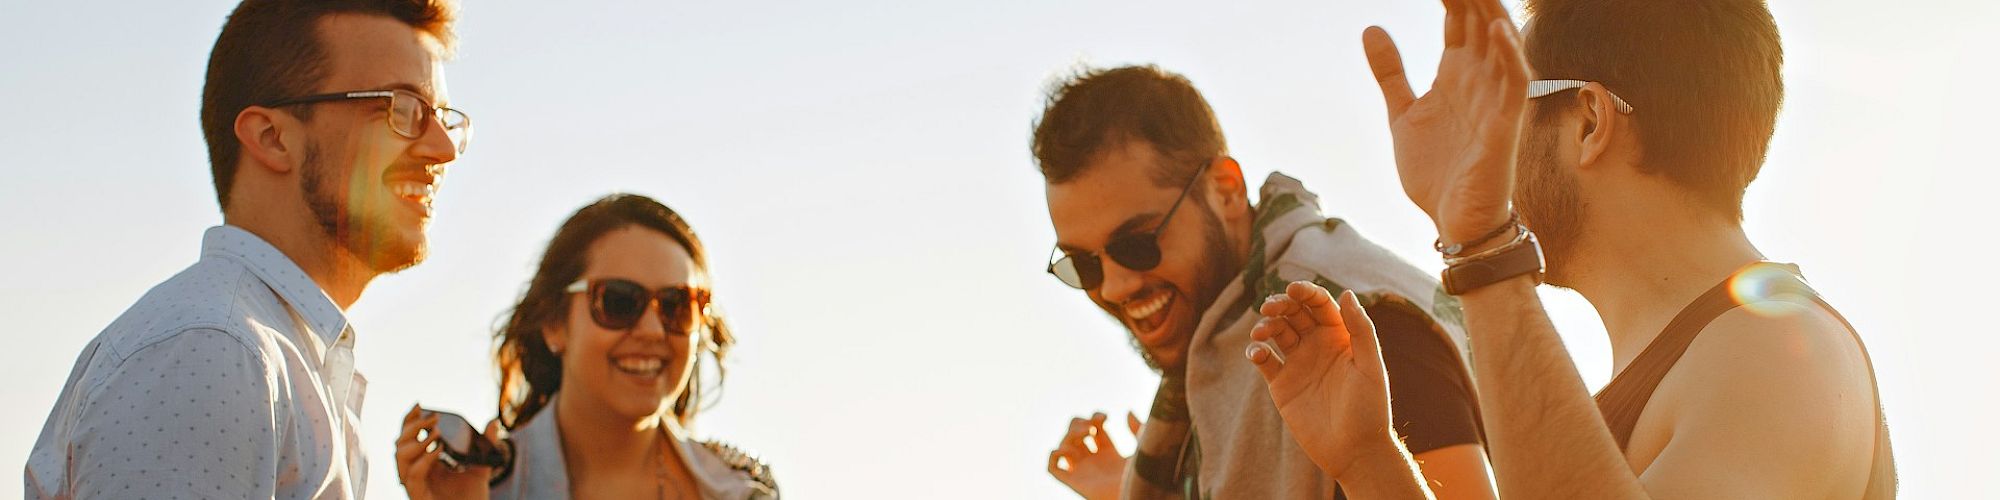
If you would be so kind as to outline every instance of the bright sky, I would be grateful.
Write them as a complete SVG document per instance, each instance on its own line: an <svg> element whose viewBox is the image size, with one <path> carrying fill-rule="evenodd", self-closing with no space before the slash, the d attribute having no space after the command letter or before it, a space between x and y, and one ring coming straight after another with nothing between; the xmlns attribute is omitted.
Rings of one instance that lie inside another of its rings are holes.
<svg viewBox="0 0 2000 500"><path fill-rule="evenodd" d="M1214 105L1236 156L1254 179L1280 169L1320 192L1324 208L1429 271L1440 267L1427 245L1434 233L1396 185L1381 103L1360 51L1360 29L1379 23L1399 38L1420 89L1434 68L1442 9L1428 0L1318 2L854 1L840 2L469 2L463 13L461 58L447 66L452 102L472 115L478 134L441 192L429 263L376 281L350 313L359 330L358 365L372 380L364 417L374 498L401 498L391 450L401 413L416 401L490 419L496 390L487 337L522 288L555 226L578 206L612 190L651 194L686 214L710 246L719 296L741 335L721 405L699 418L696 431L760 451L795 498L1065 498L1069 491L1044 473L1045 459L1071 416L1146 409L1155 382L1115 325L1084 298L1041 272L1053 236L1026 143L1045 83L1075 65L1153 62L1188 75ZM1786 45L1788 98L1766 169L1747 197L1748 230L1769 256L1798 263L1863 332L1877 362L1907 498L1990 496L1994 445L1996 329L1977 314L1991 309L1993 271L1995 163L1985 150L1998 132L1990 29L2000 4L1978 0L1907 2L1773 0ZM219 223L196 115L207 52L233 0L140 1L0 3L0 165L0 311L14 340L0 355L9 383L0 385L0 471L19 471L80 348L143 292L195 260L203 228ZM1575 295L1550 290L1550 309L1591 385L1609 379L1608 349L1594 312Z"/></svg>

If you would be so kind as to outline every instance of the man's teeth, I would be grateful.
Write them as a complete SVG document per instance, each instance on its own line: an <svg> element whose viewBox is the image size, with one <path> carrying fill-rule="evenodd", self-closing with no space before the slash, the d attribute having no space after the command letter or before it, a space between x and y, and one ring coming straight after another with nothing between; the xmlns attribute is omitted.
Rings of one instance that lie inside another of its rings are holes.
<svg viewBox="0 0 2000 500"><path fill-rule="evenodd" d="M1171 294L1161 293L1157 297L1126 308L1127 316L1134 320L1144 320L1164 309L1171 299Z"/></svg>
<svg viewBox="0 0 2000 500"><path fill-rule="evenodd" d="M427 199L434 195L435 191L435 185L421 182L399 181L388 184L389 189L395 196L410 198L420 198Z"/></svg>
<svg viewBox="0 0 2000 500"><path fill-rule="evenodd" d="M662 359L653 357L627 357L614 359L614 364L618 369L629 373L645 375L657 374L662 368L664 363Z"/></svg>

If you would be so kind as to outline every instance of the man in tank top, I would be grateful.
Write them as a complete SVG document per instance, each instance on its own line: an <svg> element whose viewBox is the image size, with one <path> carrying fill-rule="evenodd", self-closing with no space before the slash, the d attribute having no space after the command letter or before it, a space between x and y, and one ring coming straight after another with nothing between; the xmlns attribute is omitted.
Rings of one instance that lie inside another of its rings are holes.
<svg viewBox="0 0 2000 500"><path fill-rule="evenodd" d="M1499 0L1447 1L1444 56L1428 94L1413 96L1393 41L1377 27L1363 34L1368 56L1387 101L1402 186L1438 226L1446 289L1462 301L1491 461L1501 498L1892 498L1895 486L1893 461L1869 358L1856 332L1804 282L1797 267L1769 262L1740 227L1742 194L1762 165L1782 96L1782 52L1773 18L1761 0L1666 2L1651 0L1528 0L1529 23L1517 31ZM1294 436L1320 466L1358 492L1365 477L1376 498L1416 498L1425 483L1378 425L1387 412L1384 384L1373 329L1360 312L1303 282L1270 300L1254 339L1269 339L1285 358L1262 351L1247 354L1263 373ZM1543 280L1581 293L1599 311L1611 339L1616 377L1593 401L1535 294Z"/></svg>

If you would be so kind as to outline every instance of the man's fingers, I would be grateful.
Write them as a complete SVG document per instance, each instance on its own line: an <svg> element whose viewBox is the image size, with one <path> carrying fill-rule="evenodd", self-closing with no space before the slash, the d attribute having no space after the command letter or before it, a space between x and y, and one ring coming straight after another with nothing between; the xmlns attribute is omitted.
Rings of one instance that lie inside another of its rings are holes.
<svg viewBox="0 0 2000 500"><path fill-rule="evenodd" d="M1261 315L1268 317L1275 318L1283 317L1297 312L1300 308L1297 303L1293 301L1283 293L1279 293L1266 298L1265 302L1259 306L1258 311Z"/></svg>
<svg viewBox="0 0 2000 500"><path fill-rule="evenodd" d="M1090 421L1080 418L1073 418L1065 435L1056 450L1070 457L1088 456L1090 452L1085 444L1091 424Z"/></svg>
<svg viewBox="0 0 2000 500"><path fill-rule="evenodd" d="M1501 108L1503 116L1517 116L1525 106L1527 82L1530 78L1517 28L1508 20L1496 20L1489 30L1489 37L1493 39L1494 46L1493 63L1497 65L1496 71L1502 84L1503 90Z"/></svg>
<svg viewBox="0 0 2000 500"><path fill-rule="evenodd" d="M1463 11L1463 0L1442 0L1446 13L1443 30L1446 50L1463 46L1467 35L1465 29L1467 17Z"/></svg>
<svg viewBox="0 0 2000 500"><path fill-rule="evenodd" d="M1478 20L1482 25L1496 19L1510 19L1509 11L1502 0L1462 0L1471 4L1479 10L1481 20Z"/></svg>
<svg viewBox="0 0 2000 500"><path fill-rule="evenodd" d="M1486 57L1485 67L1479 72L1483 74L1485 98L1493 99L1493 112L1483 113L1484 119L1476 125L1476 134L1489 150L1498 154L1510 163L1518 144L1526 103L1527 69L1513 25L1505 20L1496 20L1486 27L1483 37L1491 40L1493 48Z"/></svg>
<svg viewBox="0 0 2000 500"><path fill-rule="evenodd" d="M1286 296L1304 308L1304 313L1312 318L1318 326L1338 327L1343 323L1339 311L1340 307L1336 306L1328 290L1313 283L1304 281L1296 281L1289 284L1286 289Z"/></svg>
<svg viewBox="0 0 2000 500"><path fill-rule="evenodd" d="M1091 420L1091 444L1095 446L1095 452L1102 453L1115 450L1115 446L1109 437L1109 433L1105 430L1104 425L1108 418L1108 416L1101 412L1095 414Z"/></svg>
<svg viewBox="0 0 2000 500"><path fill-rule="evenodd" d="M1051 451L1049 455L1047 470L1051 475L1055 476L1060 480L1065 476L1068 471L1064 470L1061 465L1065 458L1061 451Z"/></svg>
<svg viewBox="0 0 2000 500"><path fill-rule="evenodd" d="M1305 308L1283 293L1269 297L1259 309L1259 313L1265 317L1256 324L1274 323L1280 325L1289 326L1289 332L1307 332L1320 325L1308 315ZM1270 340L1288 332L1281 329L1270 331L1271 336L1254 338L1254 340ZM1289 349L1291 345L1289 339L1281 348ZM1256 328L1253 328L1253 336L1256 335Z"/></svg>
<svg viewBox="0 0 2000 500"><path fill-rule="evenodd" d="M1079 440L1075 440L1065 441L1055 450L1069 457L1073 463L1077 458L1090 456L1091 452L1087 448L1083 441Z"/></svg>
<svg viewBox="0 0 2000 500"><path fill-rule="evenodd" d="M1311 315L1311 310L1298 300L1286 294L1279 294L1270 301L1276 309L1283 310L1283 314L1275 315L1267 315L1289 326L1291 332L1308 332L1322 325ZM1289 344L1281 346L1289 349ZM1286 332L1273 332L1277 333L1288 333Z"/></svg>
<svg viewBox="0 0 2000 500"><path fill-rule="evenodd" d="M1072 418L1066 431L1063 440L1064 442L1075 441L1079 441L1087 434L1089 426L1089 421L1081 418Z"/></svg>
<svg viewBox="0 0 2000 500"><path fill-rule="evenodd" d="M1282 369L1282 364L1276 361L1274 357L1267 347L1261 344L1251 344L1246 351L1246 356L1257 368L1261 376L1266 380L1267 384L1275 380Z"/></svg>
<svg viewBox="0 0 2000 500"><path fill-rule="evenodd" d="M1358 299L1352 291L1346 291L1341 298L1341 314L1348 327L1351 345L1356 357L1356 363L1368 373L1385 373L1375 329L1364 308L1359 304Z"/></svg>
<svg viewBox="0 0 2000 500"><path fill-rule="evenodd" d="M1311 331L1312 326L1305 329L1299 329L1291 325L1289 321L1272 318L1262 318L1254 325L1251 332L1251 340L1255 342L1266 342L1281 350L1280 354L1293 351L1302 341L1304 332ZM1303 318L1304 314L1296 314L1290 317Z"/></svg>
<svg viewBox="0 0 2000 500"><path fill-rule="evenodd" d="M1400 53L1387 32L1378 26L1371 26L1364 31L1363 39L1365 52L1371 69L1382 91L1390 120L1394 121L1403 114L1415 99L1407 79Z"/></svg>

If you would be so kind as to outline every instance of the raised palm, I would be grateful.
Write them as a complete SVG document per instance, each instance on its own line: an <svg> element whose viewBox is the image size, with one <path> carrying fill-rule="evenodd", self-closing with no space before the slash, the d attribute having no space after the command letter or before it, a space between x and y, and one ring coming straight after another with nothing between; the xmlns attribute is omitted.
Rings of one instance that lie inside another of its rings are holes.
<svg viewBox="0 0 2000 500"><path fill-rule="evenodd" d="M1361 452L1395 446L1395 438L1391 432L1388 384L1373 326L1351 292L1343 294L1338 306L1325 289L1308 282L1291 282L1285 294L1273 296L1259 308L1263 317L1252 331L1252 339L1275 347L1285 354L1283 362L1261 345L1250 351L1251 362L1256 363L1291 434L1308 456L1326 472L1339 479Z"/></svg>
<svg viewBox="0 0 2000 500"><path fill-rule="evenodd" d="M1443 239L1456 242L1468 241L1503 224L1508 217L1513 188L1516 151L1526 100L1528 74L1517 31L1498 0L1446 0L1445 47L1432 88L1420 98L1413 96L1397 47L1380 27L1370 27L1363 36L1370 65L1383 92L1388 111L1399 174L1406 194L1435 221Z"/></svg>

